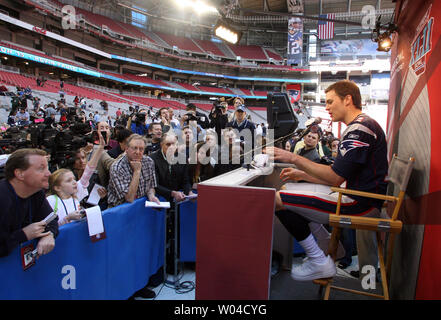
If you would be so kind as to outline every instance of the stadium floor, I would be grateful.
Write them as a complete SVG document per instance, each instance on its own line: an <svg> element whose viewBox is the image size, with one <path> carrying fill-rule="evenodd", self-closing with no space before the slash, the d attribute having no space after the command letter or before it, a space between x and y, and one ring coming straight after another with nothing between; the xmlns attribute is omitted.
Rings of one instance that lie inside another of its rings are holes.
<svg viewBox="0 0 441 320"><path fill-rule="evenodd" d="M278 274L272 277L270 287L270 300L320 300L319 291L319 287L310 281L304 282L295 281L290 276L290 271L280 271ZM146 299L144 300L195 300L195 289L185 288L181 288L177 290L167 285L162 284L153 289L157 295L155 299ZM357 290L361 290L361 284L359 280L351 276L349 272L354 270L358 270L358 261L357 256L354 256L351 266L344 270L337 268L337 275L334 279L335 285ZM378 300L366 296L356 295L339 291L332 290L330 300ZM195 284L195 276L194 266L184 266L184 273L178 276L180 285L185 286L191 283ZM381 283L377 283L377 288L372 293L382 294ZM295 264L300 263L302 258L296 258L292 259ZM168 275L168 280L171 280L173 276ZM140 300L144 299L136 298Z"/></svg>

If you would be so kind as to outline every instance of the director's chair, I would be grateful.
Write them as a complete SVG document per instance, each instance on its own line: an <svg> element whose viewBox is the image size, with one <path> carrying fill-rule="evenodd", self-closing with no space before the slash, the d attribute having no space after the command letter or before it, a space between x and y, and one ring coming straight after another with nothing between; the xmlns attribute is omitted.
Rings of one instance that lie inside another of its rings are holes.
<svg viewBox="0 0 441 320"><path fill-rule="evenodd" d="M380 267L383 295L380 295L362 291L339 287L332 285L333 278L326 278L314 280L312 282L325 288L324 300L329 300L330 290L332 289L389 300L389 293L387 280L390 276L393 250L395 237L402 230L402 222L397 218L414 164L415 158L401 159L395 153L389 166L389 171L386 180L391 183L399 189L399 195L395 196L371 193L348 189L332 187L332 191L339 193L337 205L335 214L331 214L329 220L329 224L333 227L328 252L335 262L341 228L350 228L358 230L368 230L376 232L376 236L378 251L378 258ZM340 215L341 202L343 194L361 196L369 198L385 200L394 203L393 212L390 218L386 219L381 218L361 217L346 215ZM384 232L389 234L386 265L384 261L383 244L380 232Z"/></svg>

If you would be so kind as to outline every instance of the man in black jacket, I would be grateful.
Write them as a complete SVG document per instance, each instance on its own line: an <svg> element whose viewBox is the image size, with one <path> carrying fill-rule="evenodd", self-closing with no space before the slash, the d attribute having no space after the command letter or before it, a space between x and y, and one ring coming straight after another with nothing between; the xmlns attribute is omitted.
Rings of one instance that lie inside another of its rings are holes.
<svg viewBox="0 0 441 320"><path fill-rule="evenodd" d="M194 103L190 103L186 105L186 111L189 113L193 113L193 114L197 119L197 124L201 126L201 128L206 129L210 127L210 122L208 118L205 114L202 113L197 111L196 105L192 104Z"/></svg>
<svg viewBox="0 0 441 320"><path fill-rule="evenodd" d="M220 144L222 136L222 129L225 129L228 122L228 118L227 111L228 106L227 102L222 102L218 105L214 105L209 115L210 121L210 127L215 129L215 130L217 134L217 140L219 144Z"/></svg>
<svg viewBox="0 0 441 320"><path fill-rule="evenodd" d="M58 217L48 224L43 221L53 210L47 201L43 190L48 188L48 179L50 175L46 156L46 152L38 149L20 149L11 154L5 166L5 179L0 180L0 201L2 204L2 210L0 210L0 257L9 255L20 244L29 240L38 239L37 247L36 248L39 256L46 254L52 251L55 245L55 239L58 234Z"/></svg>
<svg viewBox="0 0 441 320"><path fill-rule="evenodd" d="M188 173L188 165L186 164L174 163L177 161L173 161L174 155L177 149L177 137L172 133L163 134L160 144L161 148L157 151L150 155L155 164L156 181L157 181L156 193L169 201L173 200L177 202L184 200L186 195L191 195L191 184Z"/></svg>

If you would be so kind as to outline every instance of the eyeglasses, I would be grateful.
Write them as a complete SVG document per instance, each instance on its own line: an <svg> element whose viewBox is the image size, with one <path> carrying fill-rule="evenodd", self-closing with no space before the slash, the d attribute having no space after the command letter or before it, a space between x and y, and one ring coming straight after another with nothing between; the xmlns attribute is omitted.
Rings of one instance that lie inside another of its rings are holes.
<svg viewBox="0 0 441 320"><path fill-rule="evenodd" d="M134 151L139 151L143 152L145 148L146 147L135 147L129 146L128 148Z"/></svg>

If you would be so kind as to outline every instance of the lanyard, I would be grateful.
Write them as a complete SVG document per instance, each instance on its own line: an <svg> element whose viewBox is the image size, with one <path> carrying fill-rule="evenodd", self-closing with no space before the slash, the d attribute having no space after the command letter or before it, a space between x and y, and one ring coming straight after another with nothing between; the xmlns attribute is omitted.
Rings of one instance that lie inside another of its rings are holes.
<svg viewBox="0 0 441 320"><path fill-rule="evenodd" d="M62 203L65 210L66 217L69 213L67 211L67 209L63 200L61 197L59 197ZM75 202L73 196L72 198L73 204L76 212L76 210L77 210Z"/></svg>

